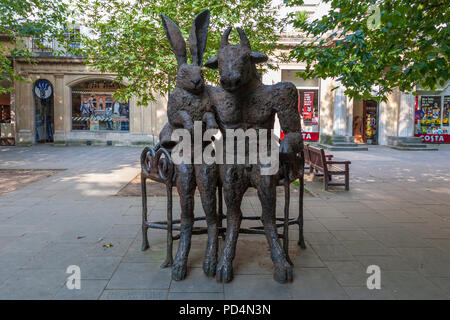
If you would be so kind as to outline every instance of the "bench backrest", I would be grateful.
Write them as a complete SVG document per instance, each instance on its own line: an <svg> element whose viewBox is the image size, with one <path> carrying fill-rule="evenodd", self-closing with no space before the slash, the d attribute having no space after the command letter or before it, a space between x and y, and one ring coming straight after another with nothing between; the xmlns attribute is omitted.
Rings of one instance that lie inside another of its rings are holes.
<svg viewBox="0 0 450 320"><path fill-rule="evenodd" d="M310 146L308 146L309 156L310 157L311 165L315 168L322 170L326 174L328 170L328 168L326 164L326 159L324 150L322 148L318 148Z"/></svg>
<svg viewBox="0 0 450 320"><path fill-rule="evenodd" d="M309 144L304 144L304 155L305 163L309 164L311 162L310 157L309 148Z"/></svg>

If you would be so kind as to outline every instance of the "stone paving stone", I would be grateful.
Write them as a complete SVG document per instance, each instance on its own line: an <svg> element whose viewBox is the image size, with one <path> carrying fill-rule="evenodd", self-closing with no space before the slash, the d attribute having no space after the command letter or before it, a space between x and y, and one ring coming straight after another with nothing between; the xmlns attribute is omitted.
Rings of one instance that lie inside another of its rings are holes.
<svg viewBox="0 0 450 320"><path fill-rule="evenodd" d="M297 268L294 273L294 279L293 283L287 285L287 289L290 293L292 298L296 300L324 299L328 300L335 299L348 299L348 297L344 290L337 282L329 270L325 268Z"/></svg>
<svg viewBox="0 0 450 320"><path fill-rule="evenodd" d="M308 221L304 223L304 232L329 232L329 230L323 226L320 222L316 220L311 220L313 221ZM293 225L291 225L290 228L290 230L298 230L298 227Z"/></svg>
<svg viewBox="0 0 450 320"><path fill-rule="evenodd" d="M326 264L329 269L340 285L345 286L365 286L366 282L369 275L366 273L366 269L360 262L356 261L327 261Z"/></svg>
<svg viewBox="0 0 450 320"><path fill-rule="evenodd" d="M168 295L168 290L104 290L99 300L166 300Z"/></svg>
<svg viewBox="0 0 450 320"><path fill-rule="evenodd" d="M99 298L108 282L107 280L81 280L81 289L68 289L66 285L63 285L61 289L57 293L53 299L60 300L96 300Z"/></svg>
<svg viewBox="0 0 450 320"><path fill-rule="evenodd" d="M0 299L52 299L56 293L66 281L67 275L63 269L22 269L19 270L5 281L0 287Z"/></svg>
<svg viewBox="0 0 450 320"><path fill-rule="evenodd" d="M396 248L396 250L399 254L401 256L408 261L408 263L421 273L426 276L445 277L450 277L450 256L446 254L438 249L434 248Z"/></svg>
<svg viewBox="0 0 450 320"><path fill-rule="evenodd" d="M333 230L331 232L335 238L339 241L350 241L369 240L374 240L368 233L362 230Z"/></svg>
<svg viewBox="0 0 450 320"><path fill-rule="evenodd" d="M334 236L331 232L305 232L304 235L305 240L309 243L318 244L339 244L339 242Z"/></svg>
<svg viewBox="0 0 450 320"><path fill-rule="evenodd" d="M327 229L331 231L338 230L357 230L361 229L350 219L346 218L318 218L319 222L324 225Z"/></svg>
<svg viewBox="0 0 450 320"><path fill-rule="evenodd" d="M225 299L241 300L245 299L258 300L285 300L292 299L288 292L292 284L281 284L275 281L272 275L235 275L233 281L229 283L225 283L224 286ZM294 279L299 272L296 270L294 273Z"/></svg>
<svg viewBox="0 0 450 320"><path fill-rule="evenodd" d="M396 247L394 248L405 247L415 248L422 247L431 247L431 244L427 241L419 237L413 233L399 227L391 227L387 228L365 228L365 231L371 235L375 239L379 241L388 247Z"/></svg>
<svg viewBox="0 0 450 320"><path fill-rule="evenodd" d="M260 236L258 240L255 240L249 237L240 237L238 241L235 258L233 264L233 270L234 274L266 274L271 275L273 272L273 264L270 255L270 251L265 237Z"/></svg>
<svg viewBox="0 0 450 320"><path fill-rule="evenodd" d="M405 259L399 256L356 256L356 259L361 262L363 266L367 267L371 265L375 265L380 266L381 272L386 271L413 271L415 268Z"/></svg>
<svg viewBox="0 0 450 320"><path fill-rule="evenodd" d="M169 289L171 278L171 268L161 269L159 264L151 263L128 263L122 262L116 271L107 286L107 289Z"/></svg>
<svg viewBox="0 0 450 320"><path fill-rule="evenodd" d="M434 277L428 277L427 279L429 280L436 286L442 290L447 294L447 298L449 298L450 300L450 278Z"/></svg>
<svg viewBox="0 0 450 320"><path fill-rule="evenodd" d="M132 238L132 239L136 238L137 234L141 232L141 229L139 225L131 224L122 224L120 225L116 224L103 236L106 238L110 237L113 238Z"/></svg>
<svg viewBox="0 0 450 320"><path fill-rule="evenodd" d="M223 293L223 284L217 282L214 277L207 277L203 272L202 268L189 268L185 279L181 281L176 281L172 280L169 289L170 293L180 292L187 293L192 292L201 293L205 293L216 292Z"/></svg>
<svg viewBox="0 0 450 320"><path fill-rule="evenodd" d="M131 244L134 239L128 238L102 238L91 246L87 253L88 256L93 256L114 257L123 257L126 253ZM107 246L111 244L113 246Z"/></svg>
<svg viewBox="0 0 450 320"><path fill-rule="evenodd" d="M302 249L298 247L296 243L292 246L291 246L289 251L290 257L294 264L294 268L305 267L325 267L325 265L318 256L315 252L312 247L308 246L307 249Z"/></svg>
<svg viewBox="0 0 450 320"><path fill-rule="evenodd" d="M423 299L427 300L432 299L447 299L446 295L444 291L433 284L433 283L422 276L418 272L412 271L383 271L381 281L393 294L398 299L405 299L412 300Z"/></svg>
<svg viewBox="0 0 450 320"><path fill-rule="evenodd" d="M35 255L31 260L31 261L23 266L24 269L32 269L55 268L59 268L64 271L70 265L80 265L82 261L86 258L87 249L89 248L89 244L85 243L56 243L52 242L47 245L43 250Z"/></svg>
<svg viewBox="0 0 450 320"><path fill-rule="evenodd" d="M358 240L356 241L343 241L341 242L347 249L352 255L367 255L371 256L380 255L397 255L396 251L392 248L388 248L384 246L379 242L374 240Z"/></svg>
<svg viewBox="0 0 450 320"><path fill-rule="evenodd" d="M356 260L343 245L333 245L311 244L312 247L322 261L341 261Z"/></svg>
<svg viewBox="0 0 450 320"><path fill-rule="evenodd" d="M381 289L374 289L370 290L366 287L343 287L346 293L349 295L350 299L355 300L394 300L395 298L393 294L387 289L382 286Z"/></svg>
<svg viewBox="0 0 450 320"><path fill-rule="evenodd" d="M225 299L224 294L223 292L217 293L219 292L209 293L202 293L194 292L190 293L186 292L170 292L168 295L168 300L223 300Z"/></svg>
<svg viewBox="0 0 450 320"><path fill-rule="evenodd" d="M378 213L367 213L361 214L347 213L349 214L345 214L350 218L353 223L361 228L385 228L390 227L394 224L389 219Z"/></svg>
<svg viewBox="0 0 450 320"><path fill-rule="evenodd" d="M312 207L308 209L312 216L318 218L344 218L346 217L335 208L333 207Z"/></svg>
<svg viewBox="0 0 450 320"><path fill-rule="evenodd" d="M94 280L110 279L121 261L121 257L86 257L79 265L81 273L81 279Z"/></svg>

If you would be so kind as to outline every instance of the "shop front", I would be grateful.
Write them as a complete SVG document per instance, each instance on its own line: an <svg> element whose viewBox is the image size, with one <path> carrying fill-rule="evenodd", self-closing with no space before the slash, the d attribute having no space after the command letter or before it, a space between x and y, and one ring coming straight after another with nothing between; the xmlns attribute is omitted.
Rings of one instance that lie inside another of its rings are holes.
<svg viewBox="0 0 450 320"><path fill-rule="evenodd" d="M426 143L450 143L450 128L449 124L450 112L450 90L448 82L445 88L435 91L426 91L418 90L418 95L416 96L415 119L415 125L414 136L419 137Z"/></svg>
<svg viewBox="0 0 450 320"><path fill-rule="evenodd" d="M157 96L157 100L146 105L138 105L136 98L132 97L127 102L115 98L114 93L128 83L118 84L114 74L103 73L85 65L83 59L71 58L38 58L35 64L17 62L17 72L27 81L16 81L15 86L15 116L16 120L15 139L15 145L27 146L39 143L52 143L56 145L144 145L156 143L159 133L166 121L166 109L167 101L165 97ZM6 114L9 109L2 104L2 138L6 133L3 122L8 121Z"/></svg>
<svg viewBox="0 0 450 320"><path fill-rule="evenodd" d="M319 103L320 99L319 92L319 79L315 79L305 80L294 75L300 70L285 70L287 69L281 71L281 80L291 82L295 84L298 92L298 110L301 116L301 123L303 140L306 141L315 142L319 141L320 125L320 120Z"/></svg>

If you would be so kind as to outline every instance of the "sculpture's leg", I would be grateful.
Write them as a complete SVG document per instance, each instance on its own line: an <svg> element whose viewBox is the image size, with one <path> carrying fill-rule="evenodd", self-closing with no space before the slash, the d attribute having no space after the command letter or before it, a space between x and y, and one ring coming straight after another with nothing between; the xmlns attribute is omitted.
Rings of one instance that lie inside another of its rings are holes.
<svg viewBox="0 0 450 320"><path fill-rule="evenodd" d="M146 179L145 175L141 172L141 187L142 207L142 243L141 250L144 251L148 249L149 247L148 237L147 232L148 228L145 224L147 221L147 200L146 183Z"/></svg>
<svg viewBox="0 0 450 320"><path fill-rule="evenodd" d="M222 180L226 206L227 208L227 227L225 241L221 256L218 263L216 273L216 280L219 282L228 282L232 280L233 276L232 264L235 256L236 245L242 218L242 213L240 209L243 196L248 186L248 182L244 172L244 165L237 165L225 166L220 170L227 169L223 171L225 176Z"/></svg>
<svg viewBox="0 0 450 320"><path fill-rule="evenodd" d="M181 164L176 166L177 184L177 188L180 198L181 213L180 236L179 247L174 261L172 267L172 278L175 280L181 280L185 278L187 270L187 263L188 255L190 250L192 230L194 222L194 216L193 212L194 208L194 203L195 181L194 167L190 165Z"/></svg>
<svg viewBox="0 0 450 320"><path fill-rule="evenodd" d="M299 178L300 182L299 199L299 212L298 216L299 236L298 244L302 249L306 249L306 247L304 239L303 228L304 224L303 213L303 207L304 187L304 176L303 171L302 171Z"/></svg>
<svg viewBox="0 0 450 320"><path fill-rule="evenodd" d="M264 176L260 175L260 170L258 166L253 167L257 169L252 172L253 183L257 189L262 208L262 219L267 240L268 241L271 253L271 257L274 264L274 279L281 283L292 281L293 276L292 267L288 262L284 251L278 240L278 236L276 224L276 179L278 179L278 175L266 175Z"/></svg>
<svg viewBox="0 0 450 320"><path fill-rule="evenodd" d="M169 266L172 266L173 262L173 239L172 220L173 222L172 207L173 203L172 196L172 183L171 181L166 185L167 201L167 246L166 259L161 266L161 268L165 268Z"/></svg>
<svg viewBox="0 0 450 320"><path fill-rule="evenodd" d="M206 218L208 238L203 263L203 270L206 275L211 276L215 275L217 263L218 237L218 218L216 206L216 196L217 176L218 174L216 165L206 165L203 164L195 166L196 180Z"/></svg>

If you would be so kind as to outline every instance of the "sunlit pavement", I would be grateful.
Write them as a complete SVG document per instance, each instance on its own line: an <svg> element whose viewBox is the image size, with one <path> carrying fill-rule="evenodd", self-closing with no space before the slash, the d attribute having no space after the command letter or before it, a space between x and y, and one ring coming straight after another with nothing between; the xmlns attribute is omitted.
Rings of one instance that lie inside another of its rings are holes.
<svg viewBox="0 0 450 320"><path fill-rule="evenodd" d="M38 146L30 148L0 147L0 168L68 169L23 188L0 196L0 299L423 299L450 299L450 146L441 146L438 152L418 152L398 151L383 147L370 147L369 152L333 152L336 158L351 160L351 189L349 193L338 187L324 193L319 177L306 183L313 196L305 198L305 236L308 248L301 251L297 245L298 230L292 225L290 254L294 264L294 282L285 285L274 282L269 254L264 236L240 235L234 267L235 277L230 284L220 284L204 275L201 268L205 241L204 237L194 236L186 281L176 282L171 280L170 269L159 268L165 257L165 231L149 230L150 250L140 252L141 239L140 226L141 216L140 197L115 197L121 188L138 174L140 148L124 147L66 147ZM156 220L165 218L165 197L149 197L150 218ZM66 287L67 268L72 265L79 266L81 273L81 288L70 290ZM379 266L381 273L381 289L367 289L367 266ZM261 210L257 197L246 197L242 206L245 215L258 215ZM178 198L174 198L175 216L179 216ZM202 215L201 206L197 198L196 215ZM299 203L293 198L291 208L294 213ZM279 198L278 207L282 215L283 200Z"/></svg>

